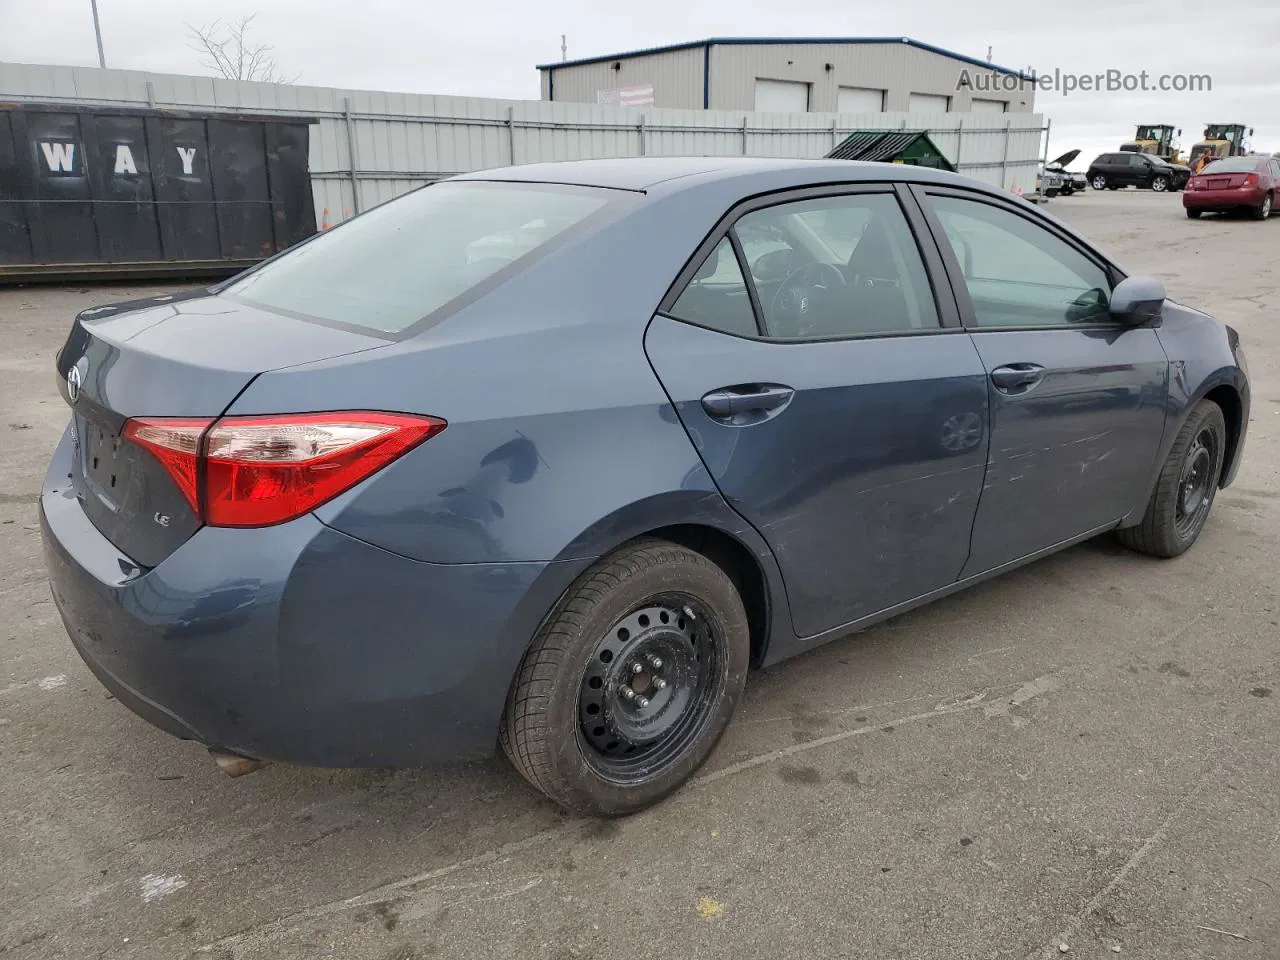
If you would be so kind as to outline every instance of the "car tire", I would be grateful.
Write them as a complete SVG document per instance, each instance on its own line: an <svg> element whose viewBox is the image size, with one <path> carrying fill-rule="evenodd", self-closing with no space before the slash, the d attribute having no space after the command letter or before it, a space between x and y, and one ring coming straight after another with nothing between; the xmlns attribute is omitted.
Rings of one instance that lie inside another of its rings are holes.
<svg viewBox="0 0 1280 960"><path fill-rule="evenodd" d="M1271 193L1267 193L1264 198L1263 203L1259 206L1253 209L1253 215L1254 219L1264 221L1270 218L1273 208L1273 198Z"/></svg>
<svg viewBox="0 0 1280 960"><path fill-rule="evenodd" d="M1152 179L1151 188L1154 192L1167 192L1170 184L1168 177L1158 176Z"/></svg>
<svg viewBox="0 0 1280 960"><path fill-rule="evenodd" d="M1210 512L1222 473L1227 437L1225 421L1221 408L1211 401L1200 401L1192 411L1179 432L1163 466L1140 525L1116 531L1120 542L1130 549L1160 558L1174 558L1189 549L1198 537Z"/></svg>
<svg viewBox="0 0 1280 960"><path fill-rule="evenodd" d="M1186 216L1191 219L1199 219L1202 215L1203 211L1198 209L1192 209L1188 208L1186 211Z"/></svg>
<svg viewBox="0 0 1280 960"><path fill-rule="evenodd" d="M1090 182L1093 189L1098 190L1106 189L1108 186L1107 178L1101 174L1097 174L1091 178Z"/></svg>
<svg viewBox="0 0 1280 960"><path fill-rule="evenodd" d="M674 792L702 765L722 735L742 695L750 656L749 624L742 599L727 573L704 555L664 540L644 539L594 564L570 587L527 651L510 691L498 740L518 772L545 795L573 812L598 817L621 817L643 810Z"/></svg>

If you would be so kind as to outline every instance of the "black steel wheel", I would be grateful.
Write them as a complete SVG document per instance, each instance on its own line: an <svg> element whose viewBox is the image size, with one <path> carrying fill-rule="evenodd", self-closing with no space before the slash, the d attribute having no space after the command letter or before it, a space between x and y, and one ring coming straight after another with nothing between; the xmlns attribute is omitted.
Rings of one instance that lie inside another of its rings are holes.
<svg viewBox="0 0 1280 960"><path fill-rule="evenodd" d="M499 740L516 769L536 788L572 811L598 816L623 816L651 806L681 786L703 763L726 728L743 690L750 652L749 624L739 592L727 573L704 555L667 541L642 540L598 562L574 582L527 652L510 691Z"/></svg>
<svg viewBox="0 0 1280 960"><path fill-rule="evenodd" d="M661 596L621 618L600 637L588 660L579 691L579 734L585 760L603 777L618 783L634 782L683 753L697 739L724 684L724 644L709 625L709 617L697 599L680 595Z"/></svg>
<svg viewBox="0 0 1280 960"><path fill-rule="evenodd" d="M1140 525L1118 531L1120 541L1132 549L1158 557L1171 558L1182 554L1196 541L1208 518L1222 475L1227 436L1225 421L1221 408L1211 401L1201 401L1191 412L1178 434L1168 454Z"/></svg>
<svg viewBox="0 0 1280 960"><path fill-rule="evenodd" d="M1221 453L1219 447L1221 439L1209 425L1205 425L1196 434L1184 455L1175 510L1175 532L1184 539L1195 534L1204 523L1212 503L1217 481L1216 468L1220 473Z"/></svg>

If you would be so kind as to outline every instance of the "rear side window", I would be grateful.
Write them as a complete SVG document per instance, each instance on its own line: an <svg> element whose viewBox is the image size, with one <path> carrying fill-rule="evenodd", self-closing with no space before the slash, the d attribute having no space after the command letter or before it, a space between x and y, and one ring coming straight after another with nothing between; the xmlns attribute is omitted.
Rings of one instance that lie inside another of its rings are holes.
<svg viewBox="0 0 1280 960"><path fill-rule="evenodd" d="M731 242L726 236L709 254L670 311L673 316L684 321L735 335L756 336L758 332L755 316L747 285Z"/></svg>
<svg viewBox="0 0 1280 960"><path fill-rule="evenodd" d="M560 235L602 211L619 194L604 190L539 184L446 182L432 185L385 204L289 252L222 289L228 294L263 307L396 335L502 271L512 272Z"/></svg>
<svg viewBox="0 0 1280 960"><path fill-rule="evenodd" d="M767 336L774 339L824 339L919 332L938 328L939 322L931 287L918 248L897 199L889 192L817 198L769 207L746 214L735 226L749 263L762 311ZM757 256L752 254L752 236L777 237L779 248Z"/></svg>
<svg viewBox="0 0 1280 960"><path fill-rule="evenodd" d="M1245 173L1258 171L1261 161L1256 157L1230 157L1217 160L1211 165L1213 174L1226 173Z"/></svg>
<svg viewBox="0 0 1280 960"><path fill-rule="evenodd" d="M729 236L723 239L700 266L669 311L676 318L729 333L778 340L817 340L918 333L939 329L939 319L931 285L913 234L895 196L890 193L860 193L786 202L748 212L737 221L731 231L742 253L740 259Z"/></svg>

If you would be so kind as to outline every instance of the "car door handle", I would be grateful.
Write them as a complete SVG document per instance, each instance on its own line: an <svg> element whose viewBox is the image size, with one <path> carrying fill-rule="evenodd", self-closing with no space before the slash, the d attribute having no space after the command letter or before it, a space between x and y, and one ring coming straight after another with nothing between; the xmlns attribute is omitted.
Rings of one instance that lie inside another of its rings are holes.
<svg viewBox="0 0 1280 960"><path fill-rule="evenodd" d="M1021 392L1039 383L1045 374L1045 368L1041 365L1030 363L1015 363L997 367L990 372L990 379L996 388L1004 392Z"/></svg>
<svg viewBox="0 0 1280 960"><path fill-rule="evenodd" d="M727 420L742 414L777 410L787 404L794 395L794 390L786 386L774 384L755 384L729 387L707 393L700 402L708 415L715 419Z"/></svg>

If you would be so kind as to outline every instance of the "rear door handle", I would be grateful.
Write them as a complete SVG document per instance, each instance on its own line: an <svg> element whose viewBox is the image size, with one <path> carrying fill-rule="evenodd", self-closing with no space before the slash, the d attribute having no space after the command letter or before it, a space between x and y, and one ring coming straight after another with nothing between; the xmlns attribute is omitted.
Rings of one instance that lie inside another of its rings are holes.
<svg viewBox="0 0 1280 960"><path fill-rule="evenodd" d="M720 420L729 420L741 414L765 412L776 410L786 405L795 394L792 388L775 384L756 384L728 387L708 393L701 399L702 406L710 417Z"/></svg>
<svg viewBox="0 0 1280 960"><path fill-rule="evenodd" d="M1014 363L995 368L990 373L990 378L994 386L1003 392L1010 393L1022 392L1038 384L1042 379L1045 373L1045 367L1032 363Z"/></svg>

